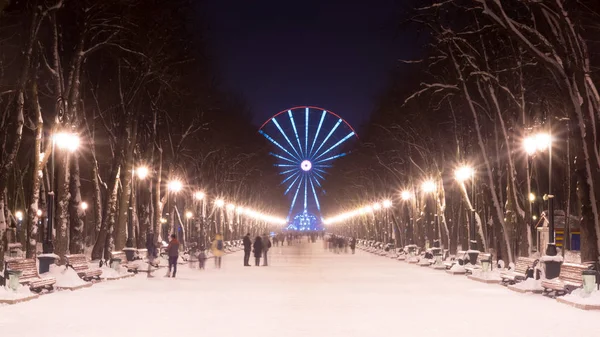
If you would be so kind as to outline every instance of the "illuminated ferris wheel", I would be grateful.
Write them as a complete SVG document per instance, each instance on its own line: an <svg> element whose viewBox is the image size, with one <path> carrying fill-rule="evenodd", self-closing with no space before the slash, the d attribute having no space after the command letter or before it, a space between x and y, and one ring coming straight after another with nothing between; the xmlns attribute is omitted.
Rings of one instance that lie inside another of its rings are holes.
<svg viewBox="0 0 600 337"><path fill-rule="evenodd" d="M321 108L309 106L302 106L285 110L278 113L265 122L258 132L268 139L276 147L276 151L269 153L279 161L275 165L281 169L282 183L286 186L285 195L291 196L291 203L288 215L288 222L292 214L298 214L293 218L300 223L307 223L307 217L311 217L311 213L320 213L319 196L322 192L322 183L325 179L325 175L328 168L332 167L332 163L335 159L345 156L349 152L343 152L341 145L350 139L357 138L355 131L347 122L333 112Z"/></svg>

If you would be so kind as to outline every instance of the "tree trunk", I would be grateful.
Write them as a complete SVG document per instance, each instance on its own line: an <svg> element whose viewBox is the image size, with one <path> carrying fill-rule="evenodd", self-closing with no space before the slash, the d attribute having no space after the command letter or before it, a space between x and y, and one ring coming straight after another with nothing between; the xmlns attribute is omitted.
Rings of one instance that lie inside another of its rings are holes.
<svg viewBox="0 0 600 337"><path fill-rule="evenodd" d="M81 186L80 177L79 160L80 156L77 151L74 155L72 162L72 171L70 185L70 232L70 239L69 246L70 254L80 254L84 252L84 224L85 210L82 209L81 204L82 200L81 195Z"/></svg>
<svg viewBox="0 0 600 337"><path fill-rule="evenodd" d="M58 174L57 183L56 187L58 191L57 202L56 207L57 211L55 217L55 252L60 258L60 263L65 263L65 255L68 251L69 245L69 222L70 184L70 176L69 153L65 151L60 152L56 150L55 155L60 154L57 158L59 163L57 172Z"/></svg>
<svg viewBox="0 0 600 337"><path fill-rule="evenodd" d="M118 187L118 181L120 173L120 167L118 158L115 158L113 164L111 175L108 181L107 195L105 199L103 210L102 221L101 226L92 251L92 259L95 260L101 259L106 256L110 246L106 243L111 243L110 239L114 226L116 208Z"/></svg>

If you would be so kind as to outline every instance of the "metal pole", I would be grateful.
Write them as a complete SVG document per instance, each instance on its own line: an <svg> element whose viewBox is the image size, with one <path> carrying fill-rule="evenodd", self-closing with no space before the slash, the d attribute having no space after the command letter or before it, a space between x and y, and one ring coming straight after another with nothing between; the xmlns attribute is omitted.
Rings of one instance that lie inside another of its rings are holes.
<svg viewBox="0 0 600 337"><path fill-rule="evenodd" d="M43 253L50 254L54 252L53 239L53 229L55 202L55 194L54 190L55 186L55 141L51 138L52 143L50 173L50 190L48 193L48 204L46 228L47 231L45 239L45 243L43 246Z"/></svg>
<svg viewBox="0 0 600 337"><path fill-rule="evenodd" d="M550 140L549 151L549 170L548 174L549 178L548 197L548 210L549 232L548 230L549 236L549 242L546 254L551 256L555 256L557 254L555 242L554 217L554 197L552 193L552 143Z"/></svg>
<svg viewBox="0 0 600 337"><path fill-rule="evenodd" d="M127 234L126 247L131 248L133 247L133 198L135 179L135 171L136 170L132 169L131 186L130 196L129 200L128 215Z"/></svg>

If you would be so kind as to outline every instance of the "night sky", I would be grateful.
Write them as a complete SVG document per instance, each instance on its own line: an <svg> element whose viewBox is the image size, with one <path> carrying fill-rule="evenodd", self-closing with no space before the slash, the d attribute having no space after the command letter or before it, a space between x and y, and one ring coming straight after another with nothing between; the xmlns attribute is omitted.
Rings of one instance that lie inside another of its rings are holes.
<svg viewBox="0 0 600 337"><path fill-rule="evenodd" d="M410 58L414 53L415 37L398 29L401 12L393 0L360 1L324 0L289 1L261 0L255 1L241 0L208 0L206 16L209 21L209 35L220 78L225 88L243 96L252 108L254 124L259 125L277 112L298 105L315 105L336 112L357 128L367 122L379 94L385 87L391 69L398 66L398 58Z"/></svg>

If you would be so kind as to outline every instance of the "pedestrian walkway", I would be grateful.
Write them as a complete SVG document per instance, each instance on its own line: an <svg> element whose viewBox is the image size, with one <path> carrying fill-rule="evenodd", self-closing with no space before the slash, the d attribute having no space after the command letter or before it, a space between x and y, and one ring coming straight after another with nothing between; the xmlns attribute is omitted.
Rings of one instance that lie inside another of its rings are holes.
<svg viewBox="0 0 600 337"><path fill-rule="evenodd" d="M540 296L514 293L498 285L488 285L469 280L463 276L455 276L358 251L356 255L346 254L337 255L325 250L321 242L274 247L270 251L269 267L243 267L243 251L224 257L222 269L217 270L209 260L207 270L201 271L182 265L175 280L157 273L157 278L148 279L143 275L128 279L97 284L90 288L72 292L56 292L27 303L0 307L0 325L3 336L105 337L109 336L259 336L263 337L318 336L336 337L407 336L572 336L583 337L600 335L599 313L581 311Z"/></svg>

